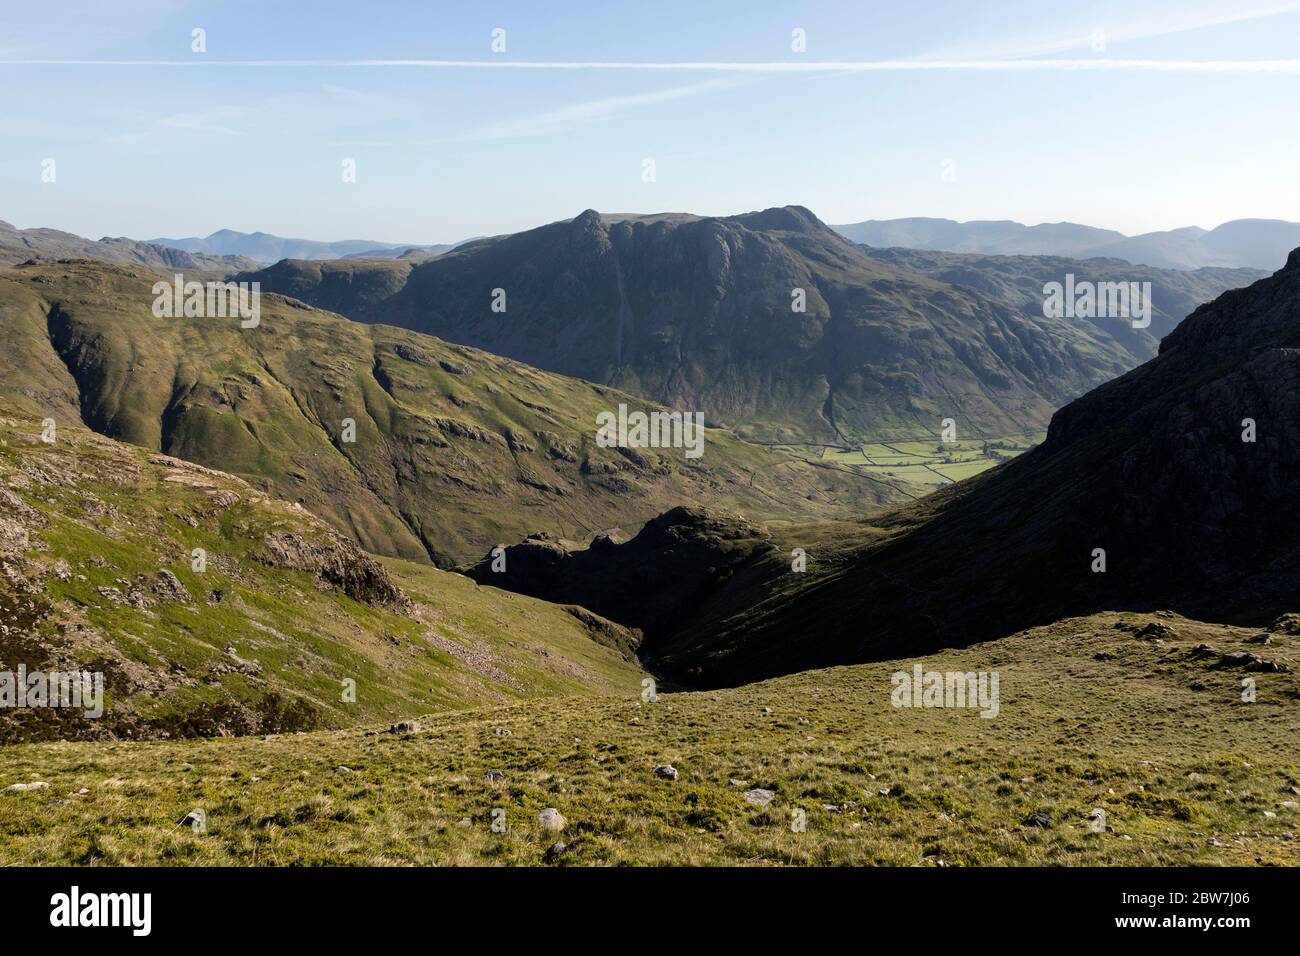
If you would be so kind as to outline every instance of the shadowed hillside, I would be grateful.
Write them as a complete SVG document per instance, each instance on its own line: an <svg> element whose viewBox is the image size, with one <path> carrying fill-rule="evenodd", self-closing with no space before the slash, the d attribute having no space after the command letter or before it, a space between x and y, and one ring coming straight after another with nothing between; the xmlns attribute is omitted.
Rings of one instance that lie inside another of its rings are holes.
<svg viewBox="0 0 1300 956"><path fill-rule="evenodd" d="M646 651L665 675L710 684L735 683L811 667L894 656L995 638L1067 615L1110 609L1172 609L1210 619L1264 622L1294 605L1300 584L1300 521L1292 505L1300 472L1300 249L1277 274L1202 307L1164 340L1159 357L1063 408L1053 418L1046 442L1017 459L877 519L759 534L733 519L680 512L663 517L626 545L603 544L601 581L649 564L641 550L670 553L691 540L730 558L687 565L700 573L663 572L679 591L698 583L697 600L669 627L647 629ZM566 597L636 624L615 592L595 586L589 598L575 593L567 568L517 561L502 581L519 575L519 589L546 597L554 588L546 579L564 580ZM807 551L807 571L792 571L793 548ZM573 555L574 570L592 559Z"/></svg>

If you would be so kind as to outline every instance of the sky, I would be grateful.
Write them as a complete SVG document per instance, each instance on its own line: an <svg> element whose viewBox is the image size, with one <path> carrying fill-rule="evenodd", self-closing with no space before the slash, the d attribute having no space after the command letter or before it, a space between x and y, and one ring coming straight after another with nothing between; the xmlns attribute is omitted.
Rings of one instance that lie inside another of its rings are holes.
<svg viewBox="0 0 1300 956"><path fill-rule="evenodd" d="M1250 217L1300 220L1300 121L1300 0L1057 2L1053 0L846 2L555 0L548 2L169 0L0 0L0 75L9 93L0 103L0 218L22 228L52 227L87 236L182 237L228 228L323 240L360 238L397 243L445 242L530 228L584 211L725 215L786 204L805 205L829 224L911 216L1085 223L1131 234ZM194 52L194 29L203 29L207 52ZM505 51L492 50L496 30L504 31ZM355 181L343 181L347 160L355 163Z"/></svg>

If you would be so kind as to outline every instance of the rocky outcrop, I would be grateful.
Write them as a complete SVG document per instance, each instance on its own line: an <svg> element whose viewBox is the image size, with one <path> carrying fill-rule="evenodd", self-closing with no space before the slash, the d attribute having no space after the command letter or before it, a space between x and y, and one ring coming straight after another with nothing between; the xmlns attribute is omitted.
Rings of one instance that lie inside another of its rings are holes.
<svg viewBox="0 0 1300 956"><path fill-rule="evenodd" d="M504 571L493 571L494 557L490 554L465 572L476 581L564 604L577 605L652 637L663 633L723 589L733 575L772 552L767 530L740 517L680 506L646 523L636 536L621 544L609 535L599 535L584 549L549 535L535 535L505 549Z"/></svg>
<svg viewBox="0 0 1300 956"><path fill-rule="evenodd" d="M265 551L257 557L268 566L312 572L324 583L363 603L385 605L404 605L408 601L384 568L375 559L344 539L331 535L320 541L309 541L295 532L268 532L264 537Z"/></svg>

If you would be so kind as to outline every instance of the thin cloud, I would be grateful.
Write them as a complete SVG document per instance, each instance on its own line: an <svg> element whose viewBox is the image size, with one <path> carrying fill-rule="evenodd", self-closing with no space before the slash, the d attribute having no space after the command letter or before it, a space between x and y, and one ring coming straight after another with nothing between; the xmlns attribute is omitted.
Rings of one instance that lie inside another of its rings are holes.
<svg viewBox="0 0 1300 956"><path fill-rule="evenodd" d="M727 78L640 94L588 100L536 115L515 117L481 125L446 140L453 142L472 142L544 136L568 132L578 128L613 119L628 112L647 106L684 99L739 85L739 80Z"/></svg>
<svg viewBox="0 0 1300 956"><path fill-rule="evenodd" d="M1095 25L1104 30L1107 43L1122 43L1173 35L1300 12L1300 0L1288 0L1266 6L1248 7L1243 5L1228 12L1215 12L1181 9L1171 15L1136 20L1127 14L1121 23L1100 22ZM987 59L1006 60L1045 56L1089 48L1094 39L1091 32L1067 37L1054 36L1022 37L997 46L971 46L951 47L918 55L917 60L940 60Z"/></svg>
<svg viewBox="0 0 1300 956"><path fill-rule="evenodd" d="M133 150L156 151L174 144L177 132L203 137L239 137L255 134L263 138L315 131L365 128L378 122L411 120L419 114L418 105L387 96L378 96L333 85L323 85L317 90L279 94L253 104L219 105L203 109L158 116L132 112L132 119L138 128L109 137L109 141L119 147Z"/></svg>

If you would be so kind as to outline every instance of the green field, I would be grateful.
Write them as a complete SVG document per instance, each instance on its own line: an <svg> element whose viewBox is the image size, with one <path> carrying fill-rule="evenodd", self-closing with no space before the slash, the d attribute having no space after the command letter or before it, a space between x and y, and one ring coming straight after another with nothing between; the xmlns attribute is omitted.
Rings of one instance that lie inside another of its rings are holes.
<svg viewBox="0 0 1300 956"><path fill-rule="evenodd" d="M916 494L924 494L937 487L974 476L1002 461L1013 458L1040 443L1047 434L1043 431L1029 433L941 442L937 437L873 442L855 446L782 445L780 450L812 460L848 467L855 471L884 479L892 479L908 483Z"/></svg>

